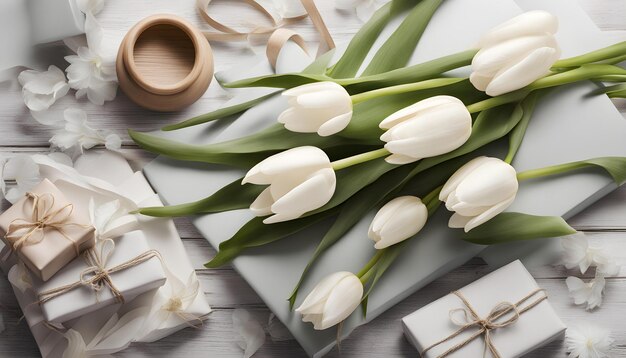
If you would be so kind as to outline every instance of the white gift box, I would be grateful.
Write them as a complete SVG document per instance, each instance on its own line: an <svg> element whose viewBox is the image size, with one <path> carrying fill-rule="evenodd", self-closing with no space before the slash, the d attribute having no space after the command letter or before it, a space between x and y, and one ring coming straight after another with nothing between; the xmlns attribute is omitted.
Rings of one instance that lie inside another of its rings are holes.
<svg viewBox="0 0 626 358"><path fill-rule="evenodd" d="M151 256L146 260L109 274L112 287L104 283L97 293L90 285L80 285L40 304L45 319L49 322L62 323L118 302L113 293L113 287L118 290L125 301L129 301L142 293L158 288L165 283L166 277L160 258L156 256ZM136 230L128 233L112 241L115 245L109 257L105 262L105 268L110 269L133 260L151 250L143 232ZM70 285L81 280L81 273L90 266L82 256L71 262L46 282L35 280L32 287L41 300L41 294L63 286ZM100 252L99 244L95 245L94 252ZM87 279L91 276L87 275Z"/></svg>
<svg viewBox="0 0 626 358"><path fill-rule="evenodd" d="M519 357L557 338L565 331L566 327L556 314L548 300L542 298L546 296L520 261L517 260L458 290L478 316L478 320L487 319L496 307L508 307L512 310L492 322L499 324L514 318L515 312L508 304L516 304L516 309L520 312L517 320L506 326L489 330L489 334L492 344L502 358L510 358ZM482 326L478 324L473 325L462 331L463 325L475 321L465 303L455 293L451 293L427 305L402 319L405 334L424 358L430 358L443 356L451 358L483 357L486 343L485 334L479 334ZM443 354L456 347L459 348L447 355ZM468 341L473 335L477 335L475 339ZM455 332L462 330L460 334L454 336ZM527 297L526 302L519 302Z"/></svg>

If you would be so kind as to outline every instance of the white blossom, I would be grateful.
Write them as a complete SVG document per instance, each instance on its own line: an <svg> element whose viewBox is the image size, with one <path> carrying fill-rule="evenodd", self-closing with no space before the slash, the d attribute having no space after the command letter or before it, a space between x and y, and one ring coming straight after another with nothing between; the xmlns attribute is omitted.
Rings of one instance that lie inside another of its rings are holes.
<svg viewBox="0 0 626 358"><path fill-rule="evenodd" d="M604 276L600 275L596 275L596 277L589 282L585 282L579 278L571 276L566 279L566 284L570 293L570 295L574 300L574 304L579 305L586 304L586 310L592 310L597 307L600 307L602 303L602 297L606 282Z"/></svg>
<svg viewBox="0 0 626 358"><path fill-rule="evenodd" d="M76 148L82 153L83 149L89 149L97 145L103 145L110 150L119 150L121 147L121 139L118 135L106 130L99 130L95 129L89 125L86 114L83 110L70 108L64 111L64 117L65 123L64 128L60 130L50 139L50 143L55 147L57 147L64 151L74 148Z"/></svg>
<svg viewBox="0 0 626 358"><path fill-rule="evenodd" d="M68 80L70 87L77 90L76 94L76 98L81 98L85 96L94 104L103 105L105 101L110 101L115 98L117 89L116 74L114 64L104 62L101 54L90 48L86 47L79 47L76 55L66 56L65 59L71 64L66 68Z"/></svg>
<svg viewBox="0 0 626 358"><path fill-rule="evenodd" d="M240 338L237 342L240 348L244 350L243 358L250 358L265 342L265 331L261 325L250 313L250 312L244 309L235 309L232 315L233 328Z"/></svg>
<svg viewBox="0 0 626 358"><path fill-rule="evenodd" d="M613 276L619 273L620 267L610 253L605 251L600 248L590 246L586 236L582 232L574 235L563 238L561 242L563 249L563 264L566 268L571 269L575 267L579 268L583 275L589 268L593 266L597 267L597 271L607 276Z"/></svg>
<svg viewBox="0 0 626 358"><path fill-rule="evenodd" d="M611 356L609 352L614 341L609 330L589 323L585 323L574 326L567 329L565 341L568 356L572 358L607 358Z"/></svg>
<svg viewBox="0 0 626 358"><path fill-rule="evenodd" d="M22 93L23 99L27 107L32 111L44 111L48 109L60 98L66 95L69 90L69 86L62 70L52 64L47 71L26 70L21 72L17 78L22 87Z"/></svg>

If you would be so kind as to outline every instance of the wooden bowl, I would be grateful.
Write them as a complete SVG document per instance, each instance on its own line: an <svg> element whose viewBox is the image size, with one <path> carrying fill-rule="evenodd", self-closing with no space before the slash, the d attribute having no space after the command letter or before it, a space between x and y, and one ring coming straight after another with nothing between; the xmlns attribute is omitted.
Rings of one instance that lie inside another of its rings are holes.
<svg viewBox="0 0 626 358"><path fill-rule="evenodd" d="M119 48L116 63L116 70L120 86L126 95L138 105L152 110L164 112L180 110L190 105L202 96L207 89L213 77L213 58L210 46L202 33L184 19L171 14L158 14L146 18L137 23L125 36Z"/></svg>

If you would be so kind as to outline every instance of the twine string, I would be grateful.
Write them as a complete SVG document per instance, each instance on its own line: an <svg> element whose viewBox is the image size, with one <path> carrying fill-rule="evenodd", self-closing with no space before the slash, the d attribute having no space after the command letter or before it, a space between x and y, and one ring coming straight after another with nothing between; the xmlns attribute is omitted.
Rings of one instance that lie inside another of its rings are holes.
<svg viewBox="0 0 626 358"><path fill-rule="evenodd" d="M492 332L498 329L507 327L517 322L522 314L533 308L548 298L543 289L536 289L515 303L506 302L501 302L496 305L485 318L481 318L469 302L459 290L452 293L459 298L465 307L453 309L449 311L450 320L456 325L461 327L449 336L434 343L423 350L421 354L424 356L426 352L438 346L455 338L467 330L475 327L479 328L477 331L464 340L456 344L441 354L436 357L443 358L461 349L482 335L484 342L483 356L484 358L488 350L494 358L502 358L494 344L492 338ZM528 301L537 296L540 296L527 305L522 306ZM511 315L507 319L501 320L505 315ZM458 319L458 313L461 313L463 319Z"/></svg>

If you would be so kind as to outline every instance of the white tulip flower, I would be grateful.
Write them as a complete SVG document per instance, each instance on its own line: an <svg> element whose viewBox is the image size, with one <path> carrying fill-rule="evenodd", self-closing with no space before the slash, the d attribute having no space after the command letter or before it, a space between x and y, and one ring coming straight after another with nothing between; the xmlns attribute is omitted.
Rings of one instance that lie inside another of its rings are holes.
<svg viewBox="0 0 626 358"><path fill-rule="evenodd" d="M394 199L385 204L377 213L369 228L368 236L375 242L375 249L383 249L390 246L405 240L415 235L423 228L427 221L428 213L426 206L422 203L421 199L414 196L403 196Z"/></svg>
<svg viewBox="0 0 626 358"><path fill-rule="evenodd" d="M25 104L32 111L42 111L46 110L60 98L64 96L68 93L69 89L64 73L57 67L51 64L47 71L40 72L33 70L26 70L21 72L18 77L18 81L22 86L22 93Z"/></svg>
<svg viewBox="0 0 626 358"><path fill-rule="evenodd" d="M480 50L473 59L470 81L479 90L484 91L491 96L496 96L522 88L549 73L549 69L559 59L561 52L554 35L558 28L558 19L553 15L544 11L528 11L492 29L481 38L479 45Z"/></svg>
<svg viewBox="0 0 626 358"><path fill-rule="evenodd" d="M467 163L455 172L446 183L440 192L439 199L445 202L447 210L455 212L450 219L449 228L463 228L467 232L491 219L509 207L514 200L518 190L517 173L512 166L497 158L483 157L478 157Z"/></svg>
<svg viewBox="0 0 626 358"><path fill-rule="evenodd" d="M425 158L444 154L456 149L465 143L471 135L472 127L472 120L471 115L465 105L458 99L454 97L441 95L425 99L391 114L380 123L379 127L388 130L379 138L386 143L385 148L393 154L385 159L392 164L406 164Z"/></svg>
<svg viewBox="0 0 626 358"><path fill-rule="evenodd" d="M362 284L358 277L350 272L336 272L326 277L321 281L317 285L305 299L301 306L295 310L302 314L302 318L303 322L312 322L315 330L323 330L331 327L343 321L351 315L354 310L358 307L362 299L364 289Z"/></svg>
<svg viewBox="0 0 626 358"><path fill-rule="evenodd" d="M250 169L243 180L242 184L249 183L264 185L269 185L249 207L257 216L274 215L265 219L264 223L268 224L296 219L305 213L319 208L327 203L333 196L336 185L336 177L329 158L321 149L310 146L303 146L290 149L267 158Z"/></svg>
<svg viewBox="0 0 626 358"><path fill-rule="evenodd" d="M350 96L346 90L341 86L333 82L317 82L296 87L283 92L283 96L288 97L289 108L282 112L278 118L278 122L284 124L285 128L293 132L308 133L313 133L317 132L320 136L329 136L339 132L344 129L349 123L352 117L352 101Z"/></svg>

